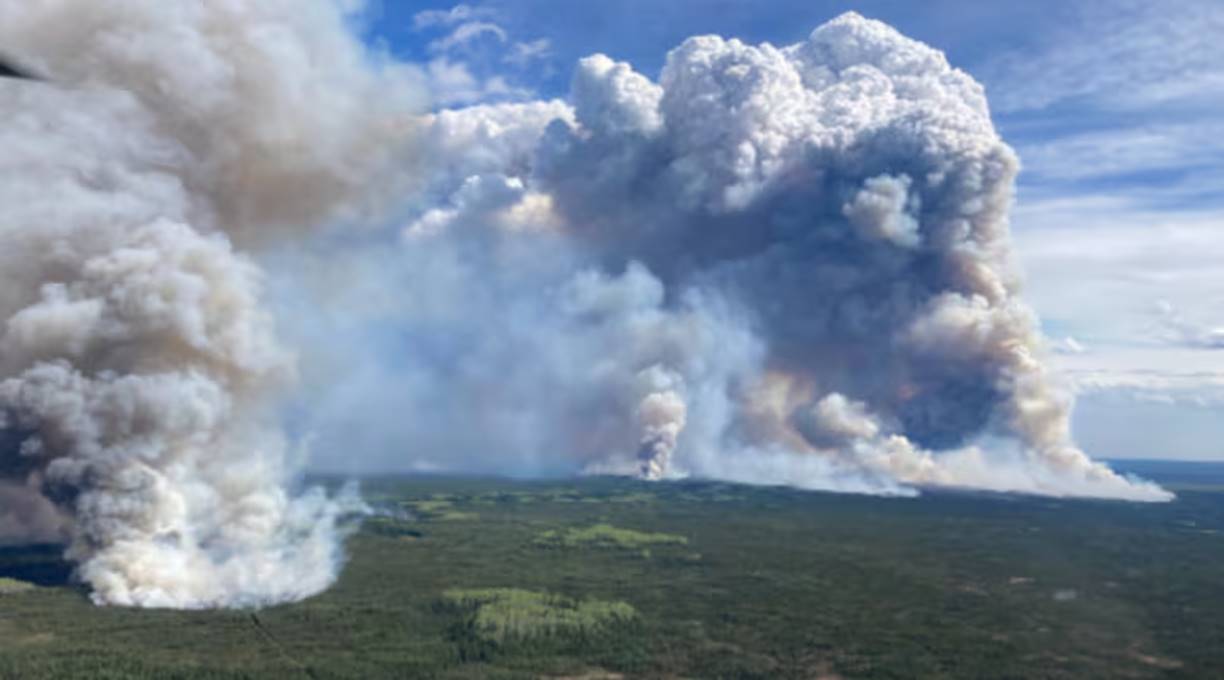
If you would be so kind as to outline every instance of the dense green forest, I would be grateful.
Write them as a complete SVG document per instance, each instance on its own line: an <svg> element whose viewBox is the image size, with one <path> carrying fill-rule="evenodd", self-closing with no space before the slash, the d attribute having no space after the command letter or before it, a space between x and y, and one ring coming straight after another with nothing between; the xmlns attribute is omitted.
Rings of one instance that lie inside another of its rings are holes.
<svg viewBox="0 0 1224 680"><path fill-rule="evenodd" d="M909 499L856 496L696 482L654 484L606 478L546 482L429 478L367 481L364 496L382 511L349 540L350 560L335 588L306 602L254 611L178 612L93 607L53 546L0 548L0 676L11 678L235 678L262 677L365 678L923 678L1195 678L1224 676L1224 490L1198 474L1173 503L1153 505L944 492Z"/></svg>

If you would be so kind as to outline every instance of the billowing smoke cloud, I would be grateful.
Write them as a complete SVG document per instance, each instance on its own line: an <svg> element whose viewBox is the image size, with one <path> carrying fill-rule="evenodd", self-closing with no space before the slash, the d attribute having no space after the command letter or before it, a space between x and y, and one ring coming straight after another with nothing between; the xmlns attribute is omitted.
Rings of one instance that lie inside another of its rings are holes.
<svg viewBox="0 0 1224 680"><path fill-rule="evenodd" d="M818 28L805 43L782 49L704 36L673 50L657 83L601 55L578 64L569 101L487 105L413 118L414 72L366 53L346 25L353 2L283 0L171 3L142 0L0 0L0 45L51 82L1 81L0 334L0 541L68 539L68 554L100 603L187 607L251 605L300 598L327 587L340 564L341 517L359 501L290 491L301 461L281 428L281 401L295 382L289 419L330 466L374 470L417 468L532 474L611 472L661 479L687 475L866 492L907 493L926 484L1160 501L1170 495L1091 461L1069 438L1070 403L1051 383L1040 362L1041 340L1012 273L1007 217L1018 162L992 128L982 89L935 51L852 13ZM402 220L395 234L342 227Z"/></svg>
<svg viewBox="0 0 1224 680"><path fill-rule="evenodd" d="M850 13L816 29L807 41L784 49L707 36L692 38L670 53L657 83L600 54L578 63L569 100L479 107L438 113L428 120L429 185L425 200L408 221L400 250L365 275L348 304L372 306L367 319L332 320L332 338L392 337L355 377L316 410L323 440L370 437L363 447L428 469L627 472L654 479L690 475L848 490L908 493L922 484L1161 501L1170 495L1151 484L1122 478L1075 447L1068 434L1071 405L1043 369L1037 321L1019 297L1007 229L1018 160L993 129L982 88L937 52L878 23ZM385 408L357 409L371 394ZM389 289L396 299L371 305Z"/></svg>
<svg viewBox="0 0 1224 680"><path fill-rule="evenodd" d="M399 180L387 167L407 138L411 74L373 62L349 30L342 9L329 1L273 0L189 3L142 0L0 0L0 43L51 82L0 81L0 273L0 457L4 473L0 527L5 541L67 539L69 556L98 603L171 607L243 606L297 599L330 585L341 562L339 521L359 503L353 497L329 498L320 491L289 493L300 464L280 430L273 399L294 380L294 357L279 341L261 301L264 275L237 247L261 246L325 223L351 222L369 214Z"/></svg>

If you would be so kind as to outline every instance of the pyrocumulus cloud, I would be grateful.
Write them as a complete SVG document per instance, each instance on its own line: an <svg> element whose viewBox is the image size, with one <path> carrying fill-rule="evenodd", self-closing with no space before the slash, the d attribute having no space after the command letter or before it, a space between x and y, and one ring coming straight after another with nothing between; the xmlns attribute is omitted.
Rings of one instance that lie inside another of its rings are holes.
<svg viewBox="0 0 1224 680"><path fill-rule="evenodd" d="M657 82L601 54L578 63L568 100L480 106L438 112L426 121L427 188L405 225L399 250L369 266L346 308L367 307L368 318L347 317L326 335L372 348L353 377L316 407L323 441L361 439L370 464L522 474L583 471L631 473L654 479L687 475L848 490L905 493L924 485L1151 500L1170 497L1154 485L1121 477L1076 448L1069 435L1070 400L1046 374L1037 320L1020 298L1007 226L1018 159L993 129L983 88L936 51L878 23L850 13L817 28L804 43L782 48L702 35L672 50ZM371 398L380 406L358 413Z"/></svg>

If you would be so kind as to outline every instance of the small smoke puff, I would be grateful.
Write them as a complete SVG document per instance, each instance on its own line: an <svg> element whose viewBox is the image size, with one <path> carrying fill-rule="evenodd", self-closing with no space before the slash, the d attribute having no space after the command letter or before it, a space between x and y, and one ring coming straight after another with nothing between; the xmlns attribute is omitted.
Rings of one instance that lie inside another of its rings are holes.
<svg viewBox="0 0 1224 680"><path fill-rule="evenodd" d="M1083 354L1088 351L1087 347L1076 338L1068 336L1056 345L1055 351L1064 354L1070 354L1074 355Z"/></svg>
<svg viewBox="0 0 1224 680"><path fill-rule="evenodd" d="M843 208L843 213L865 238L888 240L902 247L914 248L920 244L919 224L912 214L919 208L910 197L909 188L912 180L907 176L894 177L884 175L868 179L863 187Z"/></svg>
<svg viewBox="0 0 1224 680"><path fill-rule="evenodd" d="M823 397L809 410L797 425L808 442L817 447L835 449L841 449L858 440L871 440L880 434L880 425L869 415L865 404L849 400L842 395L834 393Z"/></svg>
<svg viewBox="0 0 1224 680"><path fill-rule="evenodd" d="M407 227L404 233L407 238L418 238L436 236L445 231L459 229L482 229L493 227L511 231L553 228L556 219L553 213L551 196L527 191L521 179L499 175L477 175L468 178L452 196L450 207L431 209Z"/></svg>

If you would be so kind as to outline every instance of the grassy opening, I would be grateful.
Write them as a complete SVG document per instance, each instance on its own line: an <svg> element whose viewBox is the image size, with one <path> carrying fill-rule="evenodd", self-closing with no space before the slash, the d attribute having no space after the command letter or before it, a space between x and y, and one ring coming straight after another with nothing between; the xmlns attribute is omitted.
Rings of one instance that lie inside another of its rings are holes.
<svg viewBox="0 0 1224 680"><path fill-rule="evenodd" d="M614 625L633 621L637 616L636 610L627 603L596 600L579 600L555 594L535 592L512 588L491 588L487 589L454 589L443 592L443 603L454 608L471 612L469 623L475 634L483 640L499 643L508 641L568 635L591 635Z"/></svg>
<svg viewBox="0 0 1224 680"><path fill-rule="evenodd" d="M687 545L688 541L686 537L675 534L643 532L616 527L608 524L597 524L589 527L546 531L539 535L533 542L537 547L555 549L569 549L586 547L622 550L639 550L657 546L680 546Z"/></svg>

